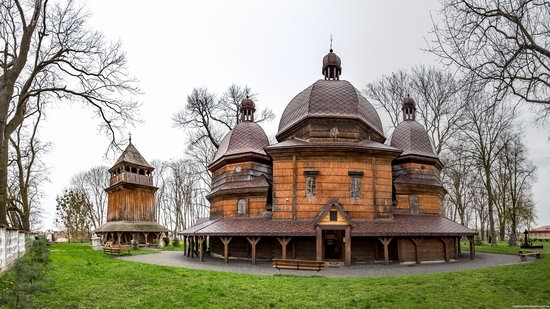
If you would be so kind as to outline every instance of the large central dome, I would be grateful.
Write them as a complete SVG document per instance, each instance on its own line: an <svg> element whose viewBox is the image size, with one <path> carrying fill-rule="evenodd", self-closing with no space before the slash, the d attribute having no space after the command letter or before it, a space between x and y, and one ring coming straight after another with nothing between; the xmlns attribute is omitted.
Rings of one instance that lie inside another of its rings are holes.
<svg viewBox="0 0 550 309"><path fill-rule="evenodd" d="M323 58L322 72L324 76L324 80L319 80L304 90L292 99L284 111L280 121L277 137L278 138L297 127L307 119L315 119L324 118L328 121L333 120L356 120L364 124L371 129L380 140L384 140L383 127L378 114L374 108L350 82L339 79L342 70L341 65L341 60L330 48L330 52Z"/></svg>
<svg viewBox="0 0 550 309"><path fill-rule="evenodd" d="M304 90L291 100L284 111L279 124L278 136L283 133L306 118L351 119L360 120L382 136L383 134L383 129L381 121L378 114L372 105L361 95L360 91L355 88L348 81L340 80L319 80Z"/></svg>

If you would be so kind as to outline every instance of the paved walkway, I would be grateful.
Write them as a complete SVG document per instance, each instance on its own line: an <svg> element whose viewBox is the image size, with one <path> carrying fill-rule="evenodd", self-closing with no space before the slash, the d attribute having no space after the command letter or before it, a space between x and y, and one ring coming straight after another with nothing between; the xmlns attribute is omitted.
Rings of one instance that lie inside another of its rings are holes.
<svg viewBox="0 0 550 309"><path fill-rule="evenodd" d="M411 274L423 274L439 272L446 272L495 266L517 264L521 263L519 257L514 255L507 255L483 253L476 252L476 257L473 261L469 259L468 253L463 253L459 255L459 259L453 262L445 263L413 264L409 265L395 264L391 264L387 266L382 264L354 264L349 267L343 267L329 268L318 273L307 271L281 270L280 274L307 276L316 275L330 277L386 276L404 275ZM229 264L225 264L223 259L208 257L201 263L198 258L189 258L184 256L183 252L179 251L161 251L156 254L152 254L122 257L120 259L137 262L168 266L219 271L235 273L265 275L274 275L279 272L271 267L271 262L259 262L255 265L251 265L250 261L236 260L230 260Z"/></svg>

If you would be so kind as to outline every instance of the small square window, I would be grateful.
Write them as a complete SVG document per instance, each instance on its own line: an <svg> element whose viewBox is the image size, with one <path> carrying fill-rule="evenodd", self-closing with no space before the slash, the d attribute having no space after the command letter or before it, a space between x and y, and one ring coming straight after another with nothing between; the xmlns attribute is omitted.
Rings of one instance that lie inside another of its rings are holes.
<svg viewBox="0 0 550 309"><path fill-rule="evenodd" d="M330 217L330 221L337 221L337 211L330 211L329 213Z"/></svg>

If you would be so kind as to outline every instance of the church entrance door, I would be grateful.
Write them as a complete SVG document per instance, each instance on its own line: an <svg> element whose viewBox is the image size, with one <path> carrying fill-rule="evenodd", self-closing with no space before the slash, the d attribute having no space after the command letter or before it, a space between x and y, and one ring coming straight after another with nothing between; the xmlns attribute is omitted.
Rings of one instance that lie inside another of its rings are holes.
<svg viewBox="0 0 550 309"><path fill-rule="evenodd" d="M343 252L343 244L344 230L323 230L324 255L325 260L343 260L344 257Z"/></svg>

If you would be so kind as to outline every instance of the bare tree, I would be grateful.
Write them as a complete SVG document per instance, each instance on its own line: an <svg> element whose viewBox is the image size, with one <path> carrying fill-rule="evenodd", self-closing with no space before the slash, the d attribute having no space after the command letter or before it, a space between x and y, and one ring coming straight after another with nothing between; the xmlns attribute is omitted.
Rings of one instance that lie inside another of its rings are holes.
<svg viewBox="0 0 550 309"><path fill-rule="evenodd" d="M471 148L470 156L480 170L487 197L489 228L491 240L492 244L496 244L496 238L494 216L494 205L496 197L494 190L492 175L493 166L499 155L503 151L504 146L500 139L512 128L512 122L515 118L515 106L511 106L503 102L496 104L482 88L472 83L468 88L463 91L464 109L466 122L461 127L461 134L463 134Z"/></svg>
<svg viewBox="0 0 550 309"><path fill-rule="evenodd" d="M388 113L393 127L397 126L402 120L402 102L405 97L410 96L417 102L418 119L425 127L435 145L436 154L441 154L448 140L456 130L455 126L460 119L462 106L458 103L457 93L460 87L451 74L433 67L418 66L410 70L400 70L388 76L383 76L375 82L367 84L363 93L377 105Z"/></svg>
<svg viewBox="0 0 550 309"><path fill-rule="evenodd" d="M38 104L29 112L24 121L15 131L10 138L9 156L8 165L8 192L9 202L7 210L8 212L8 218L12 226L28 231L32 228L31 223L39 223L40 207L40 201L43 196L42 191L40 187L43 182L48 181L47 174L47 169L41 160L41 156L47 152L50 147L50 143L43 143L38 137L38 128L43 117L42 106L38 100Z"/></svg>
<svg viewBox="0 0 550 309"><path fill-rule="evenodd" d="M369 99L373 101L376 107L381 108L387 112L391 122L391 128L395 128L402 120L401 114L402 115L401 107L404 98L410 94L411 88L410 74L405 70L400 70L389 75L384 75L379 79L371 83L367 84L363 92Z"/></svg>
<svg viewBox="0 0 550 309"><path fill-rule="evenodd" d="M83 172L74 175L71 181L71 189L85 196L91 205L90 209L89 218L94 230L98 228L106 222L107 216L107 202L108 196L105 190L109 185L109 179L108 168L105 166L97 166Z"/></svg>
<svg viewBox="0 0 550 309"><path fill-rule="evenodd" d="M500 183L505 185L502 189L502 195L501 200L507 202L503 206L503 211L505 218L502 223L509 221L509 228L511 239L517 239L518 226L521 221L534 219L528 216L534 213L528 209L532 204L531 197L531 185L536 179L535 172L536 168L528 158L527 153L527 149L522 140L521 127L516 126L515 132L510 139L505 140L504 149L499 156L496 174L502 179ZM501 239L503 238L505 230L507 226L501 226ZM527 209L521 209L526 206Z"/></svg>
<svg viewBox="0 0 550 309"><path fill-rule="evenodd" d="M109 135L113 146L118 145L118 130L127 123L134 121L134 111L138 106L137 102L127 99L138 92L133 79L127 76L126 59L119 42L113 44L106 41L101 33L87 29L88 14L71 0L49 4L48 0L21 1L17 0L5 0L0 5L0 41L4 43L0 52L0 66L2 70L0 80L0 224L6 224L8 144L10 136L21 124L28 114L30 105L35 103L38 97L45 102L64 101L82 102L85 106L90 107L101 121L101 130Z"/></svg>
<svg viewBox="0 0 550 309"><path fill-rule="evenodd" d="M454 221L456 221L465 226L469 226L470 217L474 210L474 196L477 191L473 189L478 181L478 174L469 156L469 152L464 145L467 145L464 138L455 140L451 144L449 152L442 157L446 164L443 173L444 186L447 190L447 194L445 200L447 217Z"/></svg>
<svg viewBox="0 0 550 309"><path fill-rule="evenodd" d="M433 32L435 37L431 45L431 51L442 58L445 63L455 65L479 79L491 84L500 99L510 93L528 102L542 104L550 104L550 2L543 0L442 0L443 7L441 11L442 20L440 24L434 24ZM545 106L546 113L550 112L550 107Z"/></svg>
<svg viewBox="0 0 550 309"><path fill-rule="evenodd" d="M155 184L159 188L156 195L157 207L160 210L157 219L160 223L172 230L174 236L177 232L185 229L193 225L198 218L206 216L209 210L208 206L204 203L206 190L202 185L200 178L200 168L194 164L193 160L185 159L161 162L156 160L151 163L156 167L155 178Z"/></svg>

